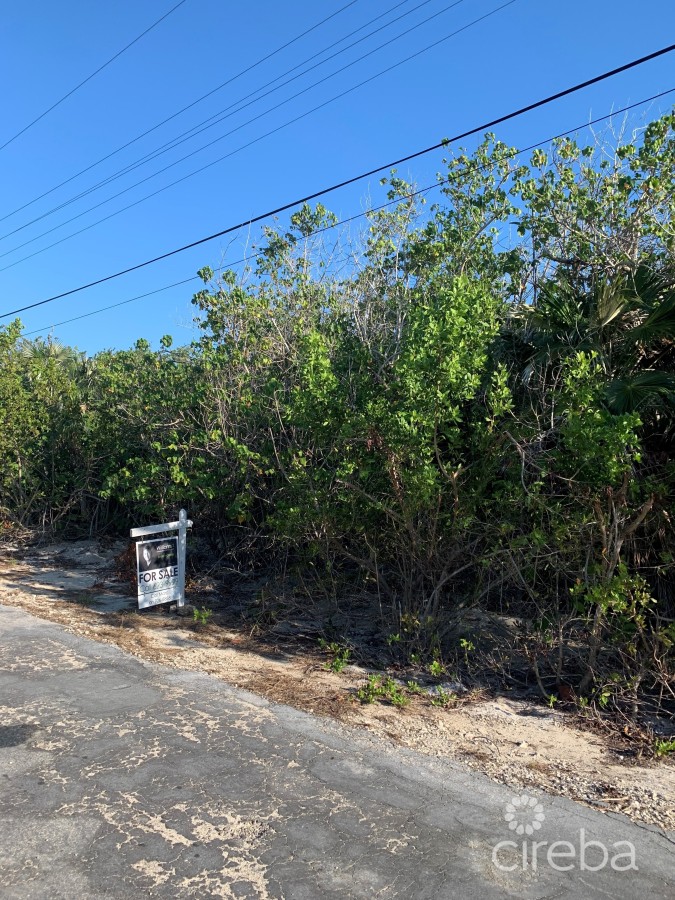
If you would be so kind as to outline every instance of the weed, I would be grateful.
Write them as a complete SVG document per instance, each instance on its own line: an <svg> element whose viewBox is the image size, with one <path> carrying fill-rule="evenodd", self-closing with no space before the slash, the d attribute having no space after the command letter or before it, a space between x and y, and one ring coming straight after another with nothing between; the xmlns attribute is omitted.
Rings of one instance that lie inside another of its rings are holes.
<svg viewBox="0 0 675 900"><path fill-rule="evenodd" d="M193 611L193 623L196 628L200 628L206 626L212 614L212 610L202 607L201 609L195 608Z"/></svg>
<svg viewBox="0 0 675 900"><path fill-rule="evenodd" d="M469 654L475 650L475 646L471 640L464 638L460 638L459 642L460 646L464 652L464 658L465 664L468 669L469 666Z"/></svg>
<svg viewBox="0 0 675 900"><path fill-rule="evenodd" d="M415 681L411 680L406 683L406 687L409 693L415 695L424 694L424 689Z"/></svg>
<svg viewBox="0 0 675 900"><path fill-rule="evenodd" d="M428 666L428 670L431 675L435 677L439 678L446 673L446 669L444 665L438 659L434 659L432 663Z"/></svg>
<svg viewBox="0 0 675 900"><path fill-rule="evenodd" d="M379 676L371 675L365 684L357 691L357 698L363 703L372 703L381 696L381 689L380 685L381 677Z"/></svg>
<svg viewBox="0 0 675 900"><path fill-rule="evenodd" d="M336 642L328 642L323 639L319 639L319 645L330 657L329 661L323 667L338 674L348 665L351 655L351 650L347 647L343 646Z"/></svg>
<svg viewBox="0 0 675 900"><path fill-rule="evenodd" d="M670 754L675 754L675 739L669 740L656 739L654 746L654 754L656 758L662 758Z"/></svg>
<svg viewBox="0 0 675 900"><path fill-rule="evenodd" d="M456 694L446 691L441 686L437 686L435 694L431 699L431 705L439 707L446 707L452 704L454 704L457 698Z"/></svg>
<svg viewBox="0 0 675 900"><path fill-rule="evenodd" d="M401 686L393 679L387 676L379 675L371 675L365 684L358 690L357 695L358 699L363 703L371 703L377 700L383 702L389 702L393 705L400 708L405 706L410 702Z"/></svg>

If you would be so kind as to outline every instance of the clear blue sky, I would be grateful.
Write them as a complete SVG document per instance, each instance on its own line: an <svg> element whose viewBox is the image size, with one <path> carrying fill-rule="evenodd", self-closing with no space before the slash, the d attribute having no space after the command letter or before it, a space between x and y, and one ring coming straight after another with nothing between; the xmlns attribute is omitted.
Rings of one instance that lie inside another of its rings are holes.
<svg viewBox="0 0 675 900"><path fill-rule="evenodd" d="M520 0L427 52L145 202L0 273L0 313L72 288L204 236L329 184L411 152L666 45L675 39L675 4L670 0L568 0L564 3ZM76 180L0 223L0 237L48 211L266 84L377 16L384 16L329 52L335 52L396 17L410 13L349 50L154 161L0 241L2 269L261 136L498 7L506 0L466 0L447 10L453 0L357 0L331 20L185 113ZM91 81L0 152L0 216L6 215L122 145L344 6L348 0L240 3L188 0L177 10ZM3 108L1 145L176 4L177 0L100 2L25 0L4 6L0 50ZM521 147L675 85L675 53L497 129L500 139ZM154 343L167 331L181 344L193 339L191 296L199 281L54 330L59 339L92 353L106 347L128 347L141 335ZM258 231L218 240L117 280L20 315L28 332L194 275L198 268L237 258ZM384 199L376 177L323 200L342 218ZM235 132L202 152L40 239L34 238L236 127ZM443 160L439 151L401 169L421 185L431 183ZM296 98L283 101L430 16L434 19ZM670 109L672 97L634 114L635 123Z"/></svg>

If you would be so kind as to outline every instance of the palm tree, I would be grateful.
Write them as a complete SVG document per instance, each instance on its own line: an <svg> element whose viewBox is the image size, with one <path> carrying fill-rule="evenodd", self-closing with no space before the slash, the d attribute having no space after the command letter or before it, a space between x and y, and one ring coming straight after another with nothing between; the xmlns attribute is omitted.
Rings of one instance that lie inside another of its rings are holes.
<svg viewBox="0 0 675 900"><path fill-rule="evenodd" d="M63 367L72 378L77 379L84 373L87 365L87 356L85 352L79 351L75 348L63 344L56 338L49 335L46 340L39 338L33 340L23 339L19 346L19 353L24 360L29 363L46 363L52 360L58 367Z"/></svg>
<svg viewBox="0 0 675 900"><path fill-rule="evenodd" d="M545 379L567 357L581 351L594 352L605 374L605 402L613 413L639 412L646 423L658 421L670 431L675 423L675 278L642 264L634 273L625 273L597 282L593 288L580 292L563 273L542 287L536 306L525 306L516 310L507 325L524 382L529 384L535 373Z"/></svg>

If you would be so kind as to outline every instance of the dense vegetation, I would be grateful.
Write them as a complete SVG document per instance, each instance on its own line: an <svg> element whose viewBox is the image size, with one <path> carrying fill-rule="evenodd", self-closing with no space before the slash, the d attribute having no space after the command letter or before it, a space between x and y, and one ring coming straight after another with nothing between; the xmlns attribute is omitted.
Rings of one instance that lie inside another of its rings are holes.
<svg viewBox="0 0 675 900"><path fill-rule="evenodd" d="M435 207L393 173L388 183L390 205L372 213L361 237L336 236L335 219L320 205L293 214L288 230L267 228L256 256L244 273L201 271L205 287L195 297L202 337L191 346L173 349L168 337L156 353L145 343L88 358L53 341L22 339L20 322L0 330L0 511L6 527L47 527L75 535L128 527L129 523L173 514L181 504L242 566L279 566L292 590L329 596L332 610L365 597L397 652L414 659L448 658L467 609L501 623L545 695L571 684L577 695L634 716L638 703L674 712L675 632L675 115L667 115L632 138L585 147L566 137L522 164L514 151L489 136L475 154L447 159ZM509 668L498 642L490 645L495 667Z"/></svg>

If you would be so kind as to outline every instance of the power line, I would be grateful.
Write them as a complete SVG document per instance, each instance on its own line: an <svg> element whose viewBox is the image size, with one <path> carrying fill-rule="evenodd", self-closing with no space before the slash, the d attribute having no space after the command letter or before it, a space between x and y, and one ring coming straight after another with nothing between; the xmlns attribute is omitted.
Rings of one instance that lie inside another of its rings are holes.
<svg viewBox="0 0 675 900"><path fill-rule="evenodd" d="M259 59L227 80L189 104L116 149L30 201L1 217L0 221L7 219L74 180L120 152L209 97L210 96L270 59L355 4L359 0L348 0L350 1L334 12L292 39ZM12 140L19 136L20 132Z"/></svg>
<svg viewBox="0 0 675 900"><path fill-rule="evenodd" d="M405 58L358 83L288 121L255 138L235 149L141 198L62 238L1 268L0 272L5 271L46 251L122 213L229 158L312 114L450 39L517 2L517 0L509 0L501 5ZM379 47L318 81L265 111L253 117L232 130L136 182L52 228L0 254L0 258L9 255L134 189L225 138L295 99L314 87L341 73L386 44ZM404 36L418 26L413 26L395 39Z"/></svg>
<svg viewBox="0 0 675 900"><path fill-rule="evenodd" d="M268 218L357 182L373 175L378 174L448 145L516 118L524 114L641 65L675 50L675 43L661 49L598 75L487 122L425 148L314 192L232 226L147 260L80 286L0 315L0 319L9 317L18 313L47 304L117 278L153 264Z"/></svg>
<svg viewBox="0 0 675 900"><path fill-rule="evenodd" d="M155 158L167 148L171 149L183 142L182 138L187 135L186 140L212 127L220 122L273 92L259 93L278 81L347 40L355 34L397 9L410 0L402 0L392 7L322 49L268 82L264 85L182 133L141 158L141 162ZM274 89L275 91L287 85L374 35L427 5L433 0L423 0L413 8L380 26L347 46L316 63ZM418 24L415 28L425 24L433 18L466 1L457 0L427 19ZM222 115L255 95L260 94L257 98L241 106L228 116ZM126 170L137 168L137 164L131 164ZM383 44L372 53L387 45ZM403 37L411 32L405 31Z"/></svg>
<svg viewBox="0 0 675 900"><path fill-rule="evenodd" d="M518 150L513 150L501 157L500 161L511 159L589 127L593 126L675 92L674 87L618 109L614 109L609 113L557 134L535 142ZM349 217L335 222L309 233L306 237L312 237L370 215L410 198L422 195L451 183L459 177L452 175L408 194L403 198L399 197ZM50 329L75 322L131 303L199 279L197 274L150 291L60 322L22 333L24 337L43 332ZM261 257L264 250L247 257L232 261L226 265L216 268L215 273ZM489 164L474 167L473 172L485 171Z"/></svg>
<svg viewBox="0 0 675 900"><path fill-rule="evenodd" d="M0 253L0 258L10 255L20 249L33 243L41 238L58 230L68 224L86 215L90 212L100 207L125 194L148 181L153 179L183 162L200 153L219 142L243 129L249 125L270 114L275 112L284 106L316 87L336 76L342 74L347 70L395 41L407 36L415 30L435 18L464 1L465 0L454 0L454 2L415 25L410 27L399 34L367 52L356 59L348 63L310 85L304 88L287 98L264 111L256 115L222 135L221 135L169 164L121 190L107 198L80 212L57 225L25 241L21 244L15 246L10 249ZM507 6L517 2L517 0L509 0L503 5L457 30L442 40L446 40L464 31ZM294 78L275 88L255 100L249 101L234 112L239 112L258 100L277 90L300 76L294 76ZM30 254L30 255L14 262L12 266L33 257L38 254ZM321 106L315 107L298 118L302 118L327 104L321 104ZM162 191L167 189L185 179L181 178L178 182L173 182L161 189ZM269 135L281 129L274 129L256 140L260 140ZM246 148L257 141L253 141L234 151L234 153ZM217 162L221 161L233 155L233 151L215 161ZM105 218L89 225L85 230L98 224L102 221L106 221L108 217ZM290 121L281 127L287 127L297 121L298 117ZM37 252L40 253L56 245L51 244ZM112 214L117 215L130 207L125 207ZM92 191L85 191L75 199L85 196ZM429 0L424 0L416 9L431 1ZM424 52L434 46L439 42L435 42L428 48L424 48ZM138 166L133 165L126 171L131 171ZM236 113L233 112L222 118L228 118ZM20 230L27 226L23 226L10 233L10 234ZM79 231L68 237L75 236L82 232ZM207 126L207 128L213 127L217 122ZM357 85L349 90L354 90L361 85ZM193 173L194 175L203 170L200 169ZM132 206L138 205L140 201L136 201ZM0 268L0 272L10 267ZM374 77L378 77L384 73L379 73ZM332 98L329 102L334 102L336 98ZM44 216L42 216L33 221L38 221ZM108 182L115 180L112 176ZM152 198L156 192L148 196ZM385 73L391 69L384 69ZM339 93L338 98L344 95ZM179 141L175 146L183 142ZM165 149L161 152L168 152ZM102 186L107 182L103 181ZM69 204L62 204L62 207ZM2 239L10 235L5 235ZM126 174L121 172L120 175ZM188 140L188 137L183 140ZM160 155L160 152L155 155ZM363 84L367 82L360 82ZM150 156L150 159L154 157ZM214 163L208 164L213 165Z"/></svg>
<svg viewBox="0 0 675 900"><path fill-rule="evenodd" d="M52 208L6 233L0 237L2 241L72 204L197 136L293 82L397 22L429 4L433 0L423 0L411 9L401 14L320 61L273 87L277 82L316 59L370 25L378 21L410 0L401 0L394 6L355 29L269 81L196 125L188 129L141 157ZM177 164L252 123L259 118L272 112L326 80L339 74L376 52L447 11L461 4L465 0L456 0L448 6L387 42L373 49L320 81L316 82L273 108L244 123L172 164ZM14 248L3 255L13 252L94 209L100 204L76 216ZM119 193L102 202L106 203L120 195ZM148 177L154 177L166 169L162 169ZM138 182L125 190L130 190L142 182Z"/></svg>
<svg viewBox="0 0 675 900"><path fill-rule="evenodd" d="M195 275L190 277L133 297L112 305L92 311L76 317L38 329L26 332L22 332L22 338L35 334L57 327L87 318L100 313L158 294L175 287L183 285L195 280L199 277Z"/></svg>
<svg viewBox="0 0 675 900"><path fill-rule="evenodd" d="M129 43L72 89L63 96L0 146L0 151L4 149L10 144L36 124L61 104L134 45L187 1L185 0L179 0L179 2L170 9L163 15Z"/></svg>

